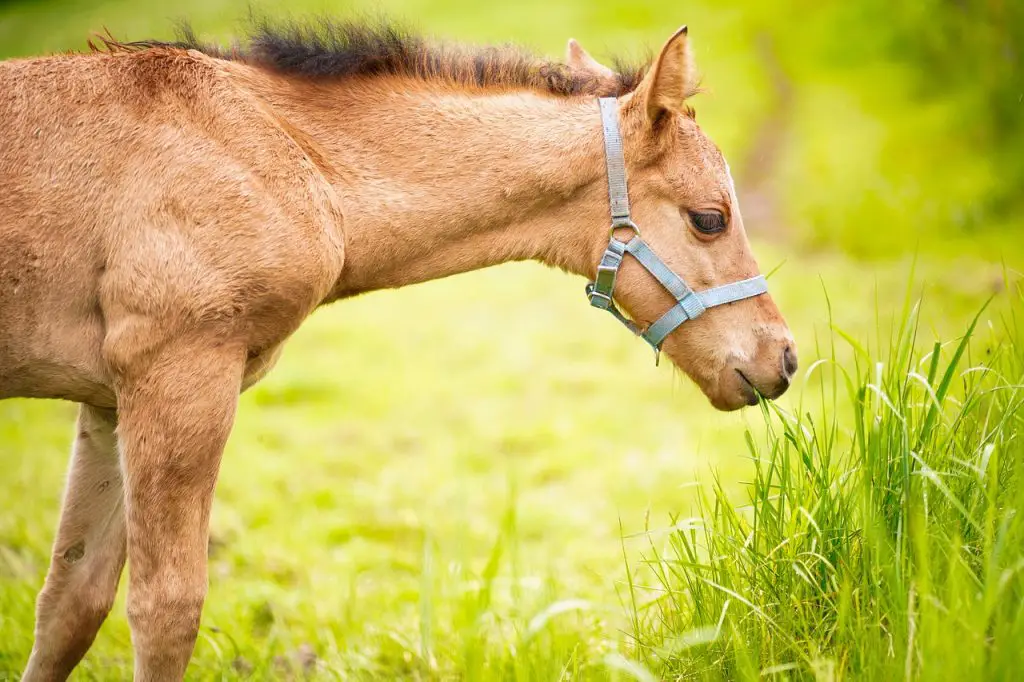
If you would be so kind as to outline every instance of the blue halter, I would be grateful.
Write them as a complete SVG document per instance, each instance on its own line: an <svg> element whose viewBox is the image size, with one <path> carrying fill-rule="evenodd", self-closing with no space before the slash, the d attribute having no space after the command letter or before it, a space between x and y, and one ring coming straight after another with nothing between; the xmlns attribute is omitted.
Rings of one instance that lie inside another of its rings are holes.
<svg viewBox="0 0 1024 682"><path fill-rule="evenodd" d="M640 228L631 220L629 205L622 142L618 124L618 107L616 98L599 98L602 120L612 222L610 240L598 266L595 281L587 285L586 292L592 306L609 311L632 332L645 340L654 350L657 358L664 339L685 321L696 318L709 308L767 293L767 282L761 275L699 292L695 292L658 257L640 237ZM626 253L630 254L676 299L676 304L645 330L623 315L612 300L617 272ZM618 239L614 233L621 228L632 230L633 236L627 243Z"/></svg>

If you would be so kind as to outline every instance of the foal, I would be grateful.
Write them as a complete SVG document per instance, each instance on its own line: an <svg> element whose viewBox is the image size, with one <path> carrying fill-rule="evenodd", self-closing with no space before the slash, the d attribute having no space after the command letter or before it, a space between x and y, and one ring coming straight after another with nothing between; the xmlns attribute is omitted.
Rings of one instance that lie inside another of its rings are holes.
<svg viewBox="0 0 1024 682"><path fill-rule="evenodd" d="M128 606L137 680L181 679L194 646L207 587L206 560L209 513L222 450L232 425L238 394L267 373L285 340L317 306L363 292L424 281L507 261L533 259L592 279L609 243L609 176L604 141L620 133L635 223L653 254L697 291L757 276L726 163L695 122L684 100L696 90L685 28L673 35L647 70L613 73L570 42L568 64L541 62L511 49L436 48L387 26L336 24L317 29L261 27L246 46L225 52L195 43L108 43L96 52L0 63L0 118L4 123L0 175L0 396L60 398L81 403L70 471L49 573L38 601L36 636L24 679L63 680L84 655L110 608L126 558L130 563ZM681 325L655 344L696 382L717 409L732 409L784 392L797 363L790 334L772 300L759 290ZM680 301L631 256L619 267L613 295L642 332Z"/></svg>

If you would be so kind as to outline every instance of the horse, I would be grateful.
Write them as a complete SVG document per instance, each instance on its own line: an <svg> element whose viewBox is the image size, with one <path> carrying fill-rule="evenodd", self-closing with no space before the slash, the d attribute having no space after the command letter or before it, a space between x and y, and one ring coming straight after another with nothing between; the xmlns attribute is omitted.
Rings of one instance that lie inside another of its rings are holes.
<svg viewBox="0 0 1024 682"><path fill-rule="evenodd" d="M24 680L64 680L84 656L111 607L126 559L130 564L127 608L137 680L181 680L192 655L206 593L210 509L223 448L231 431L238 395L268 373L289 337L317 307L381 288L398 287L511 261L534 260L590 279L589 301L619 318L688 375L717 409L732 410L784 393L797 367L795 345L751 254L729 169L718 148L699 128L689 99L699 89L686 27L674 33L648 65L602 66L571 39L564 62L545 60L513 47L473 48L427 40L386 22L256 23L245 41L228 48L200 43L188 29L176 42L99 40L90 51L0 62L0 119L5 123L0 170L0 396L63 399L80 404L69 472L48 574L37 601L35 636Z"/></svg>

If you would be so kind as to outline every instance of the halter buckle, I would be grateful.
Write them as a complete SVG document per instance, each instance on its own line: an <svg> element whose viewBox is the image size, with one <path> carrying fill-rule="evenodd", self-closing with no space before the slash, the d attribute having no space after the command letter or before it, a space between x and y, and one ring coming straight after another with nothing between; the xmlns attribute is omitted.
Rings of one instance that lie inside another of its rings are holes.
<svg viewBox="0 0 1024 682"><path fill-rule="evenodd" d="M595 283L588 283L586 287L586 293L592 306L605 310L608 310L613 305L611 296L597 290L597 287Z"/></svg>
<svg viewBox="0 0 1024 682"><path fill-rule="evenodd" d="M597 273L590 292L591 303L597 307L607 308L612 300L611 294L614 289L618 266L600 265L597 269ZM600 298L600 304L593 299Z"/></svg>

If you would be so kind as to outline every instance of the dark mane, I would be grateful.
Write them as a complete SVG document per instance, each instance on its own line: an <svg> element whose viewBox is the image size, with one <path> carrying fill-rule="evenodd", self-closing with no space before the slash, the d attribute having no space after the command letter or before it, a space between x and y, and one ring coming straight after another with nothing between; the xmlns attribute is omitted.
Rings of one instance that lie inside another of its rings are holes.
<svg viewBox="0 0 1024 682"><path fill-rule="evenodd" d="M159 47L198 50L214 57L243 61L281 72L317 79L395 75L471 87L526 88L563 96L620 96L636 89L647 69L647 65L631 65L619 60L614 61L615 78L609 79L572 69L563 63L542 60L515 46L471 47L430 42L421 36L389 22L345 21L322 18L308 23L254 20L247 40L228 49L201 42L188 25L180 25L176 41L144 41L116 44L118 48L143 49Z"/></svg>

